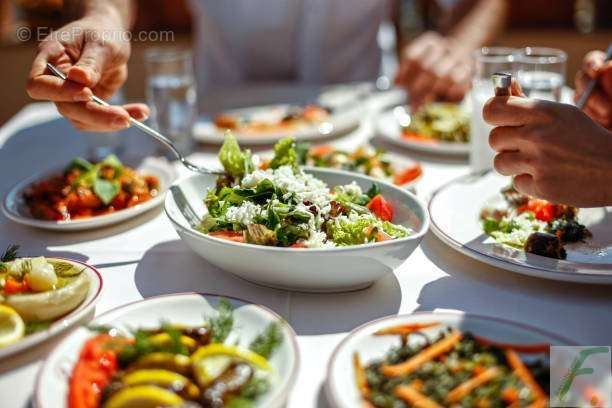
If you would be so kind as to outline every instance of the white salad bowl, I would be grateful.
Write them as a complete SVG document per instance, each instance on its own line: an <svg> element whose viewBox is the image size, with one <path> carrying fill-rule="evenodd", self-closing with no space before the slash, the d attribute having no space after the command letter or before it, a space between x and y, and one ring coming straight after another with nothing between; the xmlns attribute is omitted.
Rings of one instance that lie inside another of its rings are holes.
<svg viewBox="0 0 612 408"><path fill-rule="evenodd" d="M337 408L361 407L363 402L355 381L355 373L353 361L353 354L357 352L365 365L383 358L392 347L400 346L399 336L375 336L374 333L381 329L397 325L434 322L440 323L440 325L424 330L431 339L447 327L458 329L464 332L470 332L501 344L576 346L575 342L526 324L498 318L457 312L415 312L417 313L384 317L367 323L355 329L336 347L328 364L325 391L331 406Z"/></svg>
<svg viewBox="0 0 612 408"><path fill-rule="evenodd" d="M259 398L253 408L281 408L286 402L290 391L296 379L299 365L299 353L295 334L292 328L276 313L265 307L234 298L222 296L196 293L181 293L154 297L124 305L103 314L94 320L92 324L110 326L120 331L129 333L133 328L154 328L165 322L189 325L200 325L208 318L216 314L216 307L222 298L229 300L233 307L234 327L225 343L246 346L271 323L281 322L282 342L269 359L273 371L270 390ZM67 400L70 378L82 347L87 340L96 334L86 328L79 328L62 341L50 354L39 372L35 388L34 403L35 408L64 408L68 406Z"/></svg>
<svg viewBox="0 0 612 408"><path fill-rule="evenodd" d="M0 349L0 359L11 356L42 343L47 341L53 337L72 328L80 322L92 317L95 306L99 298L102 288L103 283L101 275L96 269L91 266L81 262L62 258L46 258L49 260L68 262L84 270L82 272L89 283L87 293L81 302L72 310L64 316L57 319L45 329L24 337L15 343ZM63 306L58 303L58 296L48 295L49 308L58 308ZM45 296L44 292L34 296L40 297ZM36 302L43 302L40 299Z"/></svg>
<svg viewBox="0 0 612 408"><path fill-rule="evenodd" d="M327 183L330 187L349 184L354 181L365 191L374 183L380 186L381 193L392 205L395 213L393 222L409 228L412 232L408 237L383 242L344 247L314 249L283 248L232 242L207 235L196 230L186 217L185 207L189 206L199 220L206 214L204 198L208 190L215 186L215 176L193 175L176 182L171 188L165 202L165 211L182 240L196 253L219 268L252 282L281 289L314 292L335 292L355 290L367 287L402 264L416 248L429 228L429 219L425 204L413 194L406 190L366 176L338 170L314 168L304 168L307 172Z"/></svg>
<svg viewBox="0 0 612 408"><path fill-rule="evenodd" d="M111 213L73 220L66 220L58 221L37 219L32 216L26 205L23 193L30 185L51 175L60 173L62 168L37 174L18 183L11 189L2 202L2 210L5 216L15 222L24 225L48 230L65 231L79 231L100 228L120 223L144 213L158 206L163 202L164 196L172 182L176 179L177 173L173 166L165 158L147 157L136 169L139 174L156 176L159 181L159 190L156 196L138 205Z"/></svg>

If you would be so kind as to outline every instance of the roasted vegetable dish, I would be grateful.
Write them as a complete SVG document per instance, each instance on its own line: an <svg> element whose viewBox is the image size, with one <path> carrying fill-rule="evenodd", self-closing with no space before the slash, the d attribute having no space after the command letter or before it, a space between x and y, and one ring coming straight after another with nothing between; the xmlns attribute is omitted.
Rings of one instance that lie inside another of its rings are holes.
<svg viewBox="0 0 612 408"><path fill-rule="evenodd" d="M545 200L537 199L521 194L511 186L501 190L505 203L504 208L484 208L481 212L481 218L484 232L500 243L524 250L529 253L557 259L566 259L565 244L583 241L591 236L590 231L577 221L578 209L570 206L552 203Z"/></svg>
<svg viewBox="0 0 612 408"><path fill-rule="evenodd" d="M392 223L394 214L393 206L380 194L378 185L374 184L366 193L355 183L330 188L322 181L300 169L295 141L291 138L281 139L274 148L275 154L265 170L258 168L249 150L241 150L233 135L228 135L219 153L219 158L227 173L218 178L216 187L209 190L204 201L209 213L204 217L198 230L209 235L228 240L262 245L301 248L313 248L356 245L390 240L408 236L411 232L405 227Z"/></svg>
<svg viewBox="0 0 612 408"><path fill-rule="evenodd" d="M375 178L390 182L400 186L408 184L420 177L422 173L422 169L421 165L417 163L403 168L393 163L392 159L386 154L384 150L374 148L368 145L360 146L355 150L350 152L337 149L330 145L315 146L310 148L306 145L298 145L296 148L300 164L314 167L331 168L360 173Z"/></svg>
<svg viewBox="0 0 612 408"><path fill-rule="evenodd" d="M35 183L28 187L23 194L26 203L32 216L36 218L45 220L64 221L91 217L110 213L134 206L149 200L158 194L159 182L156 177L139 175L135 170L122 164L116 156L110 155L98 163L94 164L81 158L74 159L67 167L63 173Z"/></svg>
<svg viewBox="0 0 612 408"><path fill-rule="evenodd" d="M468 332L448 328L436 330L437 334L430 335L427 329L441 325L436 322L404 324L376 331L375 336L398 336L402 342L389 350L383 358L363 365L358 352L353 355L355 381L366 407L390 408L401 407L548 407L549 369L544 358L549 349L548 344L528 345L513 345L496 343Z"/></svg>
<svg viewBox="0 0 612 408"><path fill-rule="evenodd" d="M90 282L84 271L86 269L82 265L58 259L48 259L44 257L24 258L17 257L17 246L11 246L1 258L0 263L0 348L5 347L17 342L27 335L46 329L51 323L74 310L81 304L88 294Z"/></svg>
<svg viewBox="0 0 612 408"><path fill-rule="evenodd" d="M200 326L190 327L166 322L156 329L138 329L129 335L120 334L116 329L105 327L91 328L98 333L85 342L71 376L68 397L68 408L180 407L185 408L247 408L255 405L258 399L268 392L273 383L275 374L268 360L282 342L281 323L271 323L247 347L226 341L233 328L234 322L232 306L227 300L221 300L217 308L217 313Z"/></svg>
<svg viewBox="0 0 612 408"><path fill-rule="evenodd" d="M214 119L214 123L217 128L221 130L230 130L239 133L261 133L294 130L298 127L303 126L315 125L324 121L329 117L330 111L323 107L316 105L307 105L305 106L289 106L263 107L259 110L249 115L241 115L230 113L224 113L217 115Z"/></svg>
<svg viewBox="0 0 612 408"><path fill-rule="evenodd" d="M402 137L405 139L431 143L442 142L465 143L469 142L470 136L470 119L469 115L460 105L453 103L431 103L425 105L411 116L410 122L408 126L402 128Z"/></svg>

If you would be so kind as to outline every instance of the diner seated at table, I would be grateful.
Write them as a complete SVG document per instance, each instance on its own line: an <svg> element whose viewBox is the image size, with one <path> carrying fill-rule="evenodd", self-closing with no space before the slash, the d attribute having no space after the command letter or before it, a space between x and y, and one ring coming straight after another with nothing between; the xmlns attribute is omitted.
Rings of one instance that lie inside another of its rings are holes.
<svg viewBox="0 0 612 408"><path fill-rule="evenodd" d="M400 1L391 0L374 2L335 0L324 1L280 2L274 0L219 2L192 0L190 4L195 24L194 43L198 92L204 99L210 89L237 86L256 81L288 81L300 84L318 85L351 81L374 81L380 73L380 51L377 44L377 33L382 22L389 19L399 21ZM143 121L149 114L148 106L140 103L106 107L90 101L92 92L103 99L109 98L122 86L128 74L127 64L130 54L130 45L124 36L110 36L105 34L130 29L130 0L115 0L107 1L81 0L82 17L57 30L41 42L30 71L27 92L33 99L54 101L59 111L79 129L93 131L115 131L129 127L129 116ZM471 81L470 52L492 40L505 20L506 0L483 0L434 2L438 19L446 21L441 33L429 30L412 41L402 38L398 41L401 48L397 84L408 89L413 108L433 100L461 100L469 88ZM64 83L46 70L46 62L53 63L66 73L71 82ZM454 8L464 8L461 13L453 12ZM427 30L433 26L429 23L422 26Z"/></svg>
<svg viewBox="0 0 612 408"><path fill-rule="evenodd" d="M511 97L501 96L491 98L484 107L483 114L486 121L496 127L490 132L489 143L497 153L494 163L496 171L504 175L513 176L516 189L522 193L560 203L581 207L600 207L612 205L612 61L605 62L603 51L593 51L585 56L582 69L576 76L576 98L579 98L589 80L597 78L597 85L587 102L583 112L572 105L524 98L519 86L514 82Z"/></svg>

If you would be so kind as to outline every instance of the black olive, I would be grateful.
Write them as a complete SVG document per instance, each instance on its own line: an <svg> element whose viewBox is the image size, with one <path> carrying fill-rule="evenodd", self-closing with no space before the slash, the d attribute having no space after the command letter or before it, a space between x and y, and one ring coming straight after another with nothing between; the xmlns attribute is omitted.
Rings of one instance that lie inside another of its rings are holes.
<svg viewBox="0 0 612 408"><path fill-rule="evenodd" d="M561 240L558 236L552 234L540 232L535 232L529 236L525 244L525 252L556 259L565 259L566 255L565 249L563 247Z"/></svg>

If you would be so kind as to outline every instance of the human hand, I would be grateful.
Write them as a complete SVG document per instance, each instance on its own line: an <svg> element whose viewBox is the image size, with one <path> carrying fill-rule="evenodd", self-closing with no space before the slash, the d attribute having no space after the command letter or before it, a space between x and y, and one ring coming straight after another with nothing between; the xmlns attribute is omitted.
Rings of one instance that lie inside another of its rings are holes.
<svg viewBox="0 0 612 408"><path fill-rule="evenodd" d="M40 44L31 68L27 85L27 92L33 99L53 101L61 114L71 121L77 129L92 131L115 131L128 127L130 115L139 120L145 119L150 112L145 104L130 104L122 106L101 106L90 100L93 93L103 99L111 97L127 79L127 62L130 52L130 43L122 40L123 28L118 14L108 13L97 13L88 15L65 26L46 37ZM65 81L50 74L45 67L47 62L54 63L71 81Z"/></svg>
<svg viewBox="0 0 612 408"><path fill-rule="evenodd" d="M584 108L584 112L601 125L612 130L612 61L605 62L605 54L600 51L591 51L584 57L582 69L576 74L575 81L576 90L575 99L577 102L584 90L591 79L597 79L597 84L587 102Z"/></svg>
<svg viewBox="0 0 612 408"><path fill-rule="evenodd" d="M513 176L515 188L522 193L559 203L581 207L595 207L612 205L612 133L599 126L586 115L574 106L547 101L512 96L491 98L484 106L483 113L485 121L496 127L490 132L489 143L497 153L494 160L495 169L502 175Z"/></svg>
<svg viewBox="0 0 612 408"><path fill-rule="evenodd" d="M404 49L395 83L406 88L409 92L411 108L416 109L425 103L436 100L453 101L458 102L462 99L471 87L472 65L469 52L464 50L448 38L443 37L434 32L427 32L416 39Z"/></svg>

